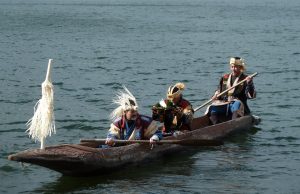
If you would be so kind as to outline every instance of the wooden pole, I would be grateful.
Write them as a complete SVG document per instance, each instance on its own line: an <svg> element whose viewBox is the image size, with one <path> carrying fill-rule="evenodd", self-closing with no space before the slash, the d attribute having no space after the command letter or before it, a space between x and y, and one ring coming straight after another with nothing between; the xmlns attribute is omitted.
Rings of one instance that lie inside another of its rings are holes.
<svg viewBox="0 0 300 194"><path fill-rule="evenodd" d="M182 140L161 140L156 143L159 144L176 144L192 146L218 146L223 144L223 142L219 140L201 139L184 139ZM150 141L148 140L112 140L116 143L122 144L139 143L145 143L150 144ZM94 142L98 143L105 144L106 140L107 139L82 139L81 138L80 143L94 143Z"/></svg>
<svg viewBox="0 0 300 194"><path fill-rule="evenodd" d="M46 76L45 80L49 81L50 83L51 81L51 68L53 59L49 59L48 64Z"/></svg>

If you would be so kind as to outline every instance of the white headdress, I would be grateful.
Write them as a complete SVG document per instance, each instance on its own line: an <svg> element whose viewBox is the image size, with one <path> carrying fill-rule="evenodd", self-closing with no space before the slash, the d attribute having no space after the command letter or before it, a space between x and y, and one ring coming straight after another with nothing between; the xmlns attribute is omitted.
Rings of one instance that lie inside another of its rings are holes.
<svg viewBox="0 0 300 194"><path fill-rule="evenodd" d="M181 94L185 87L185 84L183 83L176 83L176 84L169 87L167 93L167 98L169 99L173 99L175 97L179 96Z"/></svg>
<svg viewBox="0 0 300 194"><path fill-rule="evenodd" d="M110 115L111 120L115 120L118 117L122 116L123 112L129 110L137 110L138 106L136 99L130 91L123 85L123 87L124 91L119 90L116 96L113 100L113 103L120 105L115 109L114 109Z"/></svg>
<svg viewBox="0 0 300 194"><path fill-rule="evenodd" d="M246 68L245 60L243 58L237 57L231 57L229 63L231 65L236 65L241 67L242 69L243 72Z"/></svg>

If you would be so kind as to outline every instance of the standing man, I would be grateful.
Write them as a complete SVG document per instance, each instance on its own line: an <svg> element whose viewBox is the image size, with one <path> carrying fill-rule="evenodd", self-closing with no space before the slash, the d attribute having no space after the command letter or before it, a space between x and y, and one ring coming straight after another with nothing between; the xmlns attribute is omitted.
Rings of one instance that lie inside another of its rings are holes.
<svg viewBox="0 0 300 194"><path fill-rule="evenodd" d="M225 75L221 77L218 88L212 98L214 101L212 105L208 109L208 113L210 117L212 124L218 124L220 116L231 116L231 119L235 119L239 116L250 114L250 110L247 104L247 99L252 99L256 97L256 93L252 78L244 73L246 68L245 63L243 59L239 57L232 57L229 62L231 73ZM236 84L245 79L247 81L232 89L225 94L218 98L217 97L218 94Z"/></svg>

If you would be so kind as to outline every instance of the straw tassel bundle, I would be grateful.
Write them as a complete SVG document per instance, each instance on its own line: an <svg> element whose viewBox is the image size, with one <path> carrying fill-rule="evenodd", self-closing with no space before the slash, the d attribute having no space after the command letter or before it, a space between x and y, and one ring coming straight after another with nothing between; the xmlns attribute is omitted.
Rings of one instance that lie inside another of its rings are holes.
<svg viewBox="0 0 300 194"><path fill-rule="evenodd" d="M26 130L31 138L37 141L37 140L41 142L41 149L45 149L45 140L47 136L51 136L53 134L51 133L56 133L55 127L55 123L53 99L53 86L51 82L51 67L52 59L49 59L46 77L45 81L42 84L42 97L36 104L34 108L34 114L32 118L27 122L28 129Z"/></svg>

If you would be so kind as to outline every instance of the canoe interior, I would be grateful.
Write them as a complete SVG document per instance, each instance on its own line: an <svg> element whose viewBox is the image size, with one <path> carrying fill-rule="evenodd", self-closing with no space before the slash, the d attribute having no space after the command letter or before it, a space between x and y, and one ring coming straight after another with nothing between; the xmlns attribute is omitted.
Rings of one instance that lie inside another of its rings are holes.
<svg viewBox="0 0 300 194"><path fill-rule="evenodd" d="M199 118L194 118L191 125L191 129L192 131L195 130L207 127L211 125L210 121L208 116L204 115L206 116L197 117ZM82 142L84 143L80 143L80 145L86 146L88 147L97 148L103 144L96 142ZM224 117L223 116L222 121L224 121L224 122L229 120L228 118ZM164 137L164 139L174 139L174 137Z"/></svg>

